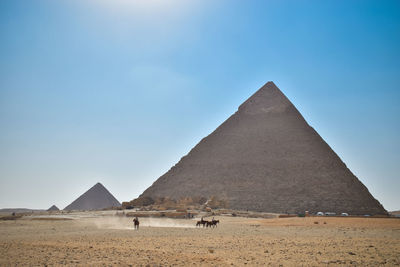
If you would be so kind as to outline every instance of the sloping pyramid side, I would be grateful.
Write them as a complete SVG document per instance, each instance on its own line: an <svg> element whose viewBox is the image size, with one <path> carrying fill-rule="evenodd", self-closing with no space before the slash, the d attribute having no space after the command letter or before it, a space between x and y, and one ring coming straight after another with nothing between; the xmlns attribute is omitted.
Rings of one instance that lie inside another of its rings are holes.
<svg viewBox="0 0 400 267"><path fill-rule="evenodd" d="M289 100L271 81L259 90L239 107L238 111L229 118L212 133L201 141L182 159L143 193L140 197L169 197L173 199L202 196L207 198L214 196L227 201L230 208L234 209L286 213L329 211L338 213L345 212L352 214L383 214L387 213L381 204L370 194L368 190L352 173L329 146L305 120Z"/></svg>
<svg viewBox="0 0 400 267"><path fill-rule="evenodd" d="M63 210L96 210L113 207L118 207L122 205L119 202L101 183L98 183L95 185L65 208Z"/></svg>

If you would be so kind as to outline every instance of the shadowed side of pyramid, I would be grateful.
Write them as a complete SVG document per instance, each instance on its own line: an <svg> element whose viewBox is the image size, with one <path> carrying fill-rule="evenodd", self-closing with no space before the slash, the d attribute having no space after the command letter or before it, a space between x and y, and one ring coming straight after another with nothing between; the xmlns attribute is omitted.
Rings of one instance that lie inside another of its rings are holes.
<svg viewBox="0 0 400 267"><path fill-rule="evenodd" d="M121 206L120 202L100 183L99 182L65 208L63 210L98 210L106 208L117 207Z"/></svg>
<svg viewBox="0 0 400 267"><path fill-rule="evenodd" d="M368 190L352 173L330 147L306 121L294 106L272 82L268 82L240 106L238 110L212 133L201 141L184 157L140 196L153 198L166 197L174 199L198 196L207 197L216 196L227 201L230 207L236 209L275 212L303 212L307 210L314 212L320 211L347 212L353 214L383 214L387 213L380 203L370 194Z"/></svg>

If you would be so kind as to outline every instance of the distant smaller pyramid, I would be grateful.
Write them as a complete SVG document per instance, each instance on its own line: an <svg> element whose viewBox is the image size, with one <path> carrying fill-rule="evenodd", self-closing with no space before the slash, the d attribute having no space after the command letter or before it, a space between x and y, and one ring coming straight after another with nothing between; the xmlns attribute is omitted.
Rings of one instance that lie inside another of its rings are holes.
<svg viewBox="0 0 400 267"><path fill-rule="evenodd" d="M59 209L56 205L52 205L49 209L46 210L48 211L59 211Z"/></svg>
<svg viewBox="0 0 400 267"><path fill-rule="evenodd" d="M116 207L120 207L121 205L119 201L100 183L99 182L65 208L63 210L98 210L108 208Z"/></svg>

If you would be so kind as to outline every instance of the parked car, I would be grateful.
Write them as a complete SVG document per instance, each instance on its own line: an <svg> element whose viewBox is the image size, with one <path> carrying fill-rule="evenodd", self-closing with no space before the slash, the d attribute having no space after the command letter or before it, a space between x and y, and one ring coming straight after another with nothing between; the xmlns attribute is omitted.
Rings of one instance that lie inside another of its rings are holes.
<svg viewBox="0 0 400 267"><path fill-rule="evenodd" d="M347 213L341 213L341 216L349 216L349 214Z"/></svg>
<svg viewBox="0 0 400 267"><path fill-rule="evenodd" d="M325 212L325 215L328 216L334 216L337 214L334 212Z"/></svg>
<svg viewBox="0 0 400 267"><path fill-rule="evenodd" d="M322 212L317 212L317 216L324 216L324 213Z"/></svg>

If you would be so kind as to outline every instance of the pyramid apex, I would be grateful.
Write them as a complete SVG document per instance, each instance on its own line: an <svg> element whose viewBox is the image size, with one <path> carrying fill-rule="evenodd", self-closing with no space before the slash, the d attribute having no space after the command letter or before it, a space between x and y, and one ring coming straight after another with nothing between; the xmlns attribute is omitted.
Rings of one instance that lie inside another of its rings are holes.
<svg viewBox="0 0 400 267"><path fill-rule="evenodd" d="M103 183L98 182L92 187L105 187L101 184Z"/></svg>
<svg viewBox="0 0 400 267"><path fill-rule="evenodd" d="M268 85L272 85L276 87L276 86L273 81L268 81L264 86Z"/></svg>
<svg viewBox="0 0 400 267"><path fill-rule="evenodd" d="M240 106L238 110L245 113L255 114L262 113L275 113L284 112L288 107L292 105L292 104L288 99L272 81L269 81L265 84L258 90Z"/></svg>

